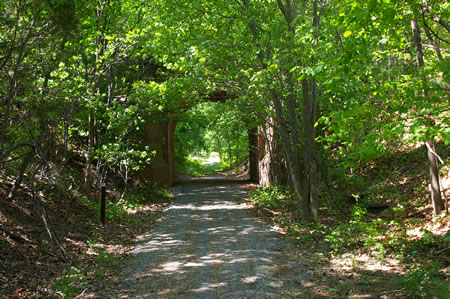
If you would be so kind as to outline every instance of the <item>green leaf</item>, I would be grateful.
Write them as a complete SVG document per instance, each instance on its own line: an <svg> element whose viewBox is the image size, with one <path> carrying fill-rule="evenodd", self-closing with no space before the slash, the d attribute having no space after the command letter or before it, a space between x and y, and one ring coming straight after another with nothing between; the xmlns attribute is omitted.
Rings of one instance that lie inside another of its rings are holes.
<svg viewBox="0 0 450 299"><path fill-rule="evenodd" d="M448 131L443 131L441 132L443 140L443 141L445 144L446 145L450 144L450 132Z"/></svg>
<svg viewBox="0 0 450 299"><path fill-rule="evenodd" d="M344 32L343 37L345 38L349 37L352 33L352 31L348 30Z"/></svg>

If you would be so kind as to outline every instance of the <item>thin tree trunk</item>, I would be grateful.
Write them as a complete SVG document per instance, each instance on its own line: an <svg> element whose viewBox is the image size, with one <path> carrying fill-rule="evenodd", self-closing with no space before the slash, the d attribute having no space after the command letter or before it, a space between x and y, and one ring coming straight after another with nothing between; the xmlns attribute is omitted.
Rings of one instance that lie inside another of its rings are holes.
<svg viewBox="0 0 450 299"><path fill-rule="evenodd" d="M99 86L97 81L97 87L94 94L94 101L89 104L88 127L88 147L86 156L85 180L84 185L85 191L90 199L92 199L93 195L91 191L91 187L93 182L91 167L92 169L93 152L96 145L96 139L95 132L96 122L94 110L96 108L94 105L97 100L97 95L98 97L101 93ZM105 28L101 28L101 20L105 17L103 13L104 6L101 6L105 3L98 2L95 10L97 18L97 23L96 25L98 34L95 40L96 50L94 74L96 73L100 63L100 58L103 53L104 49L102 44L104 31Z"/></svg>
<svg viewBox="0 0 450 299"><path fill-rule="evenodd" d="M258 131L257 127L253 127L255 128L249 128L247 129L248 133L248 140L249 162L249 177L251 182L255 182L255 183L259 182L258 155Z"/></svg>
<svg viewBox="0 0 450 299"><path fill-rule="evenodd" d="M63 160L64 162L67 158L68 148L69 128L69 122L70 121L66 120L64 122L64 128L63 153Z"/></svg>
<svg viewBox="0 0 450 299"><path fill-rule="evenodd" d="M311 197L311 178L316 177L311 174L313 167L311 167L311 154L313 154L313 148L308 149L308 153L304 153L304 157L308 158L301 163L300 155L300 145L301 137L300 130L301 124L299 123L297 114L295 113L297 106L295 98L295 93L294 82L291 71L287 75L287 82L289 94L287 98L288 118L289 127L285 133L281 132L282 137L290 148L286 153L287 155L288 168L290 169L291 179L296 193L302 220L306 222L312 222L317 216L317 212L314 213L312 204L316 204ZM283 15L288 26L288 30L294 35L296 30L292 25L298 12L297 0L287 0L283 3L281 0L277 0L278 6ZM310 108L310 92L309 88L303 88L303 97L304 103L303 110L305 116L305 111L313 111ZM308 121L302 125L305 133L310 129L305 127L311 121ZM280 110L282 114L282 107L280 102L274 106ZM305 135L305 142L309 138ZM307 101L309 106L304 106ZM308 120L313 116L310 114ZM302 149L305 151L305 147ZM309 132L312 133L311 129Z"/></svg>
<svg viewBox="0 0 450 299"><path fill-rule="evenodd" d="M92 199L91 187L92 185L92 170L91 172L92 164L92 160L94 141L94 134L95 130L94 125L94 115L93 108L89 106L88 125L88 134L89 132L88 141L88 148L86 154L85 176L84 187L85 191L90 199Z"/></svg>
<svg viewBox="0 0 450 299"><path fill-rule="evenodd" d="M435 40L433 38L429 30L425 27L424 26L424 30L425 32L427 37L432 45L438 58L441 62L443 59L439 46Z"/></svg>
<svg viewBox="0 0 450 299"><path fill-rule="evenodd" d="M302 164L300 150L300 125L297 114L294 112L297 110L296 95L294 85L294 81L290 72L286 72L281 74L287 78L288 92L286 107L274 88L269 88L269 94L275 107L275 120L278 124L278 128L283 142L283 149L287 162L287 166L297 199L298 204L301 215L303 221L310 222L315 219L311 210L309 196L306 192L306 186L310 184L305 182L305 177ZM297 14L297 0L277 0L278 7L284 17L291 34L295 34L295 29L292 25ZM255 21L249 18L249 27L254 39L257 43L260 36ZM264 46L260 43L261 48L266 48L266 56L270 59L272 52L270 42ZM262 68L267 67L262 50L258 55ZM248 8L248 0L242 0L244 7ZM287 114L285 108L289 110Z"/></svg>
<svg viewBox="0 0 450 299"><path fill-rule="evenodd" d="M445 209L445 205L442 199L440 190L439 179L439 171L437 162L436 158L434 154L434 148L433 139L431 138L426 142L427 152L427 156L429 163L429 170L430 174L431 186L430 190L432 203L434 214L438 214ZM419 29L418 24L416 19L412 19L411 22L412 31L414 39L414 43L416 52L417 63L418 69L424 66L423 52L421 38Z"/></svg>
<svg viewBox="0 0 450 299"><path fill-rule="evenodd" d="M421 39L420 32L418 25L417 20L413 18L411 21L411 24L414 41L414 44L416 52L416 57L418 69L424 66L422 43Z"/></svg>
<svg viewBox="0 0 450 299"><path fill-rule="evenodd" d="M22 162L21 166L17 175L17 179L15 181L13 186L10 191L8 195L8 200L13 200L15 196L17 191L21 184L24 177L25 172L28 166L31 162L35 153L33 149L26 154L25 158Z"/></svg>
<svg viewBox="0 0 450 299"><path fill-rule="evenodd" d="M307 188L306 192L313 217L317 218L319 209L318 172L316 148L315 141L316 135L316 131L314 126L316 119L316 83L314 79L309 80L304 80L302 84L303 90L303 97L304 101L303 116L305 135L305 144L303 149L304 155L304 170L307 184Z"/></svg>
<svg viewBox="0 0 450 299"><path fill-rule="evenodd" d="M299 155L298 143L291 143L295 140L290 135L289 128L288 128L283 116L283 108L280 100L274 90L271 90L273 103L274 101L275 111L275 119L279 126L280 135L284 141L283 148L287 162L287 167L292 181L298 204L301 215L303 221L307 222L311 222L313 218L308 200L305 196L305 183Z"/></svg>
<svg viewBox="0 0 450 299"><path fill-rule="evenodd" d="M436 215L443 211L445 208L445 204L441 196L440 190L439 179L439 175L438 162L436 157L434 153L435 151L434 145L431 139L429 139L426 144L427 146L427 156L429 163L429 169L431 181L431 195L433 210Z"/></svg>
<svg viewBox="0 0 450 299"><path fill-rule="evenodd" d="M229 164L231 170L232 168L232 152L231 141L229 137L228 140L228 148L229 160Z"/></svg>
<svg viewBox="0 0 450 299"><path fill-rule="evenodd" d="M306 161L305 166L308 170L307 174L309 187L308 194L309 202L312 214L315 219L318 217L320 203L319 192L318 159L316 149L316 130L315 125L317 118L317 82L313 77L309 83L310 86L309 95L304 96L304 119L305 123L304 127L305 131L305 147L304 151L305 161L307 156L308 163L306 167ZM313 4L313 11L312 22L314 33L314 49L317 49L319 36L319 27L320 21L318 11L318 0L315 0ZM316 62L314 57L311 63L315 64Z"/></svg>
<svg viewBox="0 0 450 299"><path fill-rule="evenodd" d="M235 140L236 144L236 167L239 168L240 162L240 156L239 152L240 148L239 144L240 146L239 134L236 133L234 140Z"/></svg>

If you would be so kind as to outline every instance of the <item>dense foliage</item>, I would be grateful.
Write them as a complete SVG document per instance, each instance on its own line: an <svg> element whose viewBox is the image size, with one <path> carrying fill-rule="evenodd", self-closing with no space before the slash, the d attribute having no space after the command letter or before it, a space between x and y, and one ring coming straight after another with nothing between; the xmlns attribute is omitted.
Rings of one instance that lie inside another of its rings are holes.
<svg viewBox="0 0 450 299"><path fill-rule="evenodd" d="M247 128L241 116L228 105L217 103L204 103L193 108L184 114L177 126L175 134L175 156L177 168L186 172L189 162L188 158L193 156L200 157L209 157L214 153L218 153L220 160L230 168L237 167L241 161L245 159L248 155L247 140L248 142Z"/></svg>
<svg viewBox="0 0 450 299"><path fill-rule="evenodd" d="M110 0L87 2L59 0L33 1L10 0L1 4L1 110L2 118L0 148L3 169L17 177L17 187L25 177L29 180L49 166L46 160L65 159L70 151L85 157L85 184L87 193L92 182L91 169L95 169L99 183L107 171L120 172L126 177L150 162L154 150L142 143L140 137L146 122L168 119L203 100L220 88L238 96L233 105L240 112L226 111L214 125L226 124L228 130L219 129L215 138L233 165L232 151L240 154L241 141L228 141L240 139L234 125L244 121L249 127L272 119L282 139L287 169L296 193L302 215L306 219L317 217L319 202L319 171L325 166L329 175L345 173L397 146L426 141L432 153L433 140L443 139L448 144L448 23L448 3L406 1L247 1L120 1ZM177 140L188 146L193 132ZM331 151L335 160L326 159Z"/></svg>
<svg viewBox="0 0 450 299"><path fill-rule="evenodd" d="M117 214L110 216L118 220L127 208L123 194L131 178L136 179L158 153L145 139L149 123L178 122L175 136L175 156L180 172L199 165L191 156L218 152L223 164L235 169L249 154L250 131L260 129L257 142L262 145L267 137L260 131L263 126L272 127L282 169L286 170L288 187L278 186L255 195L258 204L271 209L289 208L303 223L316 222L323 207L340 209L349 197L357 203L362 197L385 201L386 197L377 195L367 173L378 159L423 147L427 154L427 166L430 175L414 188L424 190L430 184L433 213L437 215L447 209L440 178L448 175L448 157L442 149L450 143L449 96L450 42L449 1L403 0L210 0L2 0L0 6L0 197L12 204L20 188L26 191L51 240L58 240L48 223L45 197L63 193L63 199L77 197L82 205L97 208L98 189L110 174L122 182L119 202L108 206ZM377 220L365 222L365 211L354 207L350 221L324 232L333 249L370 242L384 250L387 245L375 235L380 227L390 226ZM229 100L225 103L208 104L218 92L224 92ZM418 269L413 274L415 282L425 275ZM393 169L385 180L395 178ZM421 295L425 287L410 294Z"/></svg>

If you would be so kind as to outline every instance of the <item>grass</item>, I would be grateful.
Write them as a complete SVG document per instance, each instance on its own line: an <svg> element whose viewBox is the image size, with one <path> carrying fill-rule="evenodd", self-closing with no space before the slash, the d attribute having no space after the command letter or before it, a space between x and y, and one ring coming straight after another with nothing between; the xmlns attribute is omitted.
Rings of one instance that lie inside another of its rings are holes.
<svg viewBox="0 0 450 299"><path fill-rule="evenodd" d="M181 164L176 167L178 167L177 172L192 176L200 176L211 175L221 171L225 171L229 170L229 165L222 161L212 162L208 162L209 157L200 158L196 157L190 157L185 160Z"/></svg>

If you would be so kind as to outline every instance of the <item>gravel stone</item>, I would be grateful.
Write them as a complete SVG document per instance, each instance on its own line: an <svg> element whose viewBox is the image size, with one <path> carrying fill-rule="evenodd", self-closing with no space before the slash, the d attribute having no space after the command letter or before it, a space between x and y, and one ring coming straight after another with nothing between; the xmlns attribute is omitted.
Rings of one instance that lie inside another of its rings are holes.
<svg viewBox="0 0 450 299"><path fill-rule="evenodd" d="M245 190L240 182L222 178L222 181L212 178L189 180L183 177L183 184L177 190L177 199L167 211L163 219L153 227L147 236L137 243L132 258L123 271L126 278L120 289L119 297L146 298L273 298L288 297L289 288L297 287L300 282L314 279L301 264L282 264L287 251L292 255L292 247L276 230L250 214L245 205L239 203L238 199L245 195Z"/></svg>

